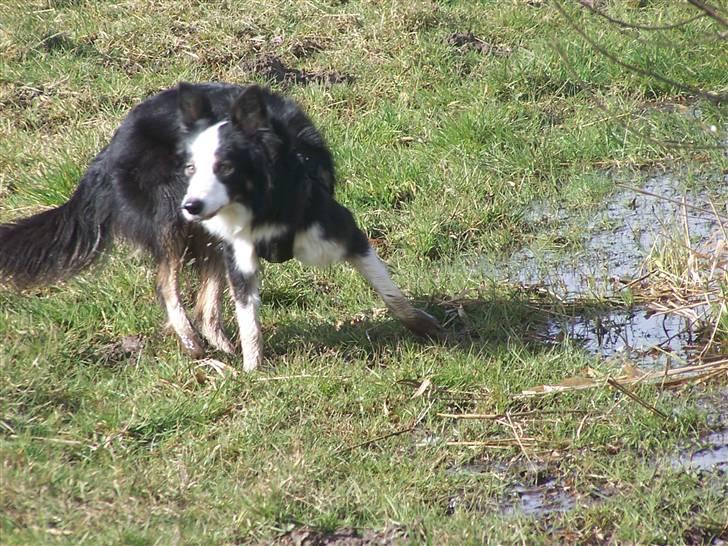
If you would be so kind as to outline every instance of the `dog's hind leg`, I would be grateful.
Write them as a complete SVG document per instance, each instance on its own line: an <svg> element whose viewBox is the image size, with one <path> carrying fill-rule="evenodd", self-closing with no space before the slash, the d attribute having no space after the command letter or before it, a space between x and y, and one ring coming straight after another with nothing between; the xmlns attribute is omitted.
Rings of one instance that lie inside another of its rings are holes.
<svg viewBox="0 0 728 546"><path fill-rule="evenodd" d="M393 315L415 334L426 337L439 337L442 333L442 328L437 320L427 313L412 306L392 280L386 266L380 259L373 248L369 246L364 252L353 254L346 259L364 277L383 300Z"/></svg>
<svg viewBox="0 0 728 546"><path fill-rule="evenodd" d="M224 287L224 267L219 258L219 253L208 253L203 258L203 262L200 266L200 283L195 310L195 315L203 336L211 346L218 350L228 353L235 353L235 348L224 332L222 324L222 295Z"/></svg>
<svg viewBox="0 0 728 546"><path fill-rule="evenodd" d="M204 353L202 343L189 320L180 301L178 276L181 268L181 258L172 254L167 254L160 258L157 279L157 291L163 301L167 314L169 322L177 335L185 351L195 358L200 358Z"/></svg>
<svg viewBox="0 0 728 546"><path fill-rule="evenodd" d="M407 326L413 333L426 337L439 337L442 333L442 329L438 321L427 313L412 306L392 280L386 267L369 243L365 234L358 228L350 211L335 201L331 200L325 205L327 209L325 218L328 222L327 227L314 223L306 230L296 234L293 247L294 256L301 262L312 265L323 266L345 259L364 277L383 300L393 315Z"/></svg>

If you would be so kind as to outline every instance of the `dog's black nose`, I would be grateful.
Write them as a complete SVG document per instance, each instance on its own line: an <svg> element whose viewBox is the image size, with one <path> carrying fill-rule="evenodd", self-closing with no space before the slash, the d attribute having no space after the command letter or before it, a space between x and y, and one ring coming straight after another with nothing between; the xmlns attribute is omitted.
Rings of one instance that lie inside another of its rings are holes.
<svg viewBox="0 0 728 546"><path fill-rule="evenodd" d="M204 208L204 204L202 200L196 199L191 199L183 202L182 208L190 214L196 216L200 214Z"/></svg>

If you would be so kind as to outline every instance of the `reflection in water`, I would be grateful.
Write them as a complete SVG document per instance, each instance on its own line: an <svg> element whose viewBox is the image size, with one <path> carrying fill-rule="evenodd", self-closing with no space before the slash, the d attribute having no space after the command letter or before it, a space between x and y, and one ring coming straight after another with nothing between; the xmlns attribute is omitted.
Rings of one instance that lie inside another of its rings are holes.
<svg viewBox="0 0 728 546"><path fill-rule="evenodd" d="M669 361L675 361L676 365L687 360L697 335L697 325L691 324L682 316L658 314L644 308L636 307L631 309L612 309L594 317L578 316L552 319L548 324L547 336L552 339L568 338L581 344L587 352L607 358L620 356L646 364L663 365Z"/></svg>

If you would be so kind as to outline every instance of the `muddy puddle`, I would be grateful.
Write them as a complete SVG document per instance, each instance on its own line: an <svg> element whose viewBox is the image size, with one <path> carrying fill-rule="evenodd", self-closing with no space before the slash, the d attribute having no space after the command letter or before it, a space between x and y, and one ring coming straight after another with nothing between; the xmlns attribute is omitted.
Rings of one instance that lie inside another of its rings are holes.
<svg viewBox="0 0 728 546"><path fill-rule="evenodd" d="M578 499L576 493L568 490L553 478L538 486L530 487L518 484L509 487L501 501L501 510L506 515L516 515L521 514L540 518L550 514L570 511L576 507Z"/></svg>
<svg viewBox="0 0 728 546"><path fill-rule="evenodd" d="M451 497L448 504L448 513L453 514L460 510L482 512L490 512L496 510L507 516L516 516L520 515L529 516L539 519L554 514L567 512L573 510L578 504L577 496L573 492L567 491L554 482L554 484L537 487L529 487L518 485L509 486L501 499L479 499L475 500L460 496Z"/></svg>
<svg viewBox="0 0 728 546"><path fill-rule="evenodd" d="M556 468L536 463L526 469L520 469L501 463L470 462L455 465L447 470L449 476L465 476L474 478L506 480L506 485L499 495L486 496L465 490L459 491L448 498L447 513L451 515L459 511L478 512L497 512L505 516L528 516L539 520L586 506L593 506L614 497L617 492L614 487L598 480L577 486L573 475L563 474ZM702 474L706 479L706 487L725 488L728 483L728 428L723 428L706 434L696 441L685 444L670 455L657 457L656 466L678 472L689 472Z"/></svg>
<svg viewBox="0 0 728 546"><path fill-rule="evenodd" d="M448 513L453 514L458 510L477 511L497 511L506 516L529 516L539 519L555 514L568 512L581 505L593 503L608 496L608 492L601 492L596 488L588 493L580 492L555 475L538 469L532 469L525 472L515 472L519 475L510 480L500 496L494 498L474 497L462 492L449 498ZM467 463L450 468L447 474L454 475L485 476L489 474L502 476L514 472L481 463Z"/></svg>
<svg viewBox="0 0 728 546"><path fill-rule="evenodd" d="M529 290L546 291L566 303L588 299L618 298L626 283L638 278L645 273L645 260L654 247L672 239L684 241L687 232L693 246L707 241L718 228L716 217L711 211L711 204L726 203L725 194L718 199L703 192L686 192L678 178L668 175L651 177L641 188L646 193L624 190L608 196L602 209L590 210L588 217L569 218L565 210L539 203L525 216L533 226L556 224L556 240L580 233L580 244L570 251L548 248L525 248L514 253L506 263L483 263L486 274L494 279L518 284ZM545 337L557 343L567 339L582 345L587 352L609 358L623 356L649 366L664 365L669 359L676 364L689 359L699 333L699 325L687 322L682 318L657 314L644 307L616 308L603 306L574 316L555 317L546 324ZM726 214L725 204L718 213Z"/></svg>
<svg viewBox="0 0 728 546"><path fill-rule="evenodd" d="M446 471L449 476L464 476L472 478L505 480L506 484L501 493L493 496L487 496L463 489L448 498L447 513L451 515L459 511L478 512L497 512L505 516L528 516L539 520L586 506L593 506L614 497L617 492L613 486L601 480L575 485L581 480L575 480L575 475L563 474L557 467L536 462L522 468L499 462L468 462L452 466ZM684 444L672 454L658 457L654 462L658 467L668 468L672 471L699 473L706 477L706 487L725 488L728 483L728 428L722 428L703 435L699 440ZM721 413L720 418L725 422L725 414ZM722 394L728 399L728 390Z"/></svg>
<svg viewBox="0 0 728 546"><path fill-rule="evenodd" d="M717 473L728 479L728 388L724 388L696 400L696 407L705 413L706 425L713 430L703 435L699 440L681 446L676 453L669 458L668 466L675 470L691 471L705 473Z"/></svg>
<svg viewBox="0 0 728 546"><path fill-rule="evenodd" d="M363 530L352 528L343 528L327 532L304 526L293 529L277 539L272 543L281 546L385 546L406 543L407 532L401 525L382 530Z"/></svg>
<svg viewBox="0 0 728 546"><path fill-rule="evenodd" d="M728 475L728 428L721 430L712 432L701 439L697 446L680 451L672 460L672 469L679 470L709 472L717 472Z"/></svg>

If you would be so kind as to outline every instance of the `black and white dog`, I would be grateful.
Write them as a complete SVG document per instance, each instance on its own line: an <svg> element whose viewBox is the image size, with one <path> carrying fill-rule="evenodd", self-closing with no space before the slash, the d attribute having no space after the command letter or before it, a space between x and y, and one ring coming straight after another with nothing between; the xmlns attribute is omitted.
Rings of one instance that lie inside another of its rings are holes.
<svg viewBox="0 0 728 546"><path fill-rule="evenodd" d="M61 206L0 227L0 279L21 288L65 279L88 267L117 236L150 251L159 265L157 287L171 324L185 349L195 357L203 354L203 344L179 301L178 275L183 263L194 262L201 279L195 312L201 334L212 347L231 353L235 349L222 330L221 302L225 273L234 299L245 370L254 370L262 360L261 335L257 314L259 302L257 276L259 258L278 263L295 258L306 264L325 265L344 260L352 264L381 296L393 315L418 335L437 336L441 327L432 316L411 306L394 283L349 211L333 199L335 180L332 157L319 132L295 103L258 86L242 87L226 84L182 84L143 101L129 113L107 146L95 157L70 200Z"/></svg>

